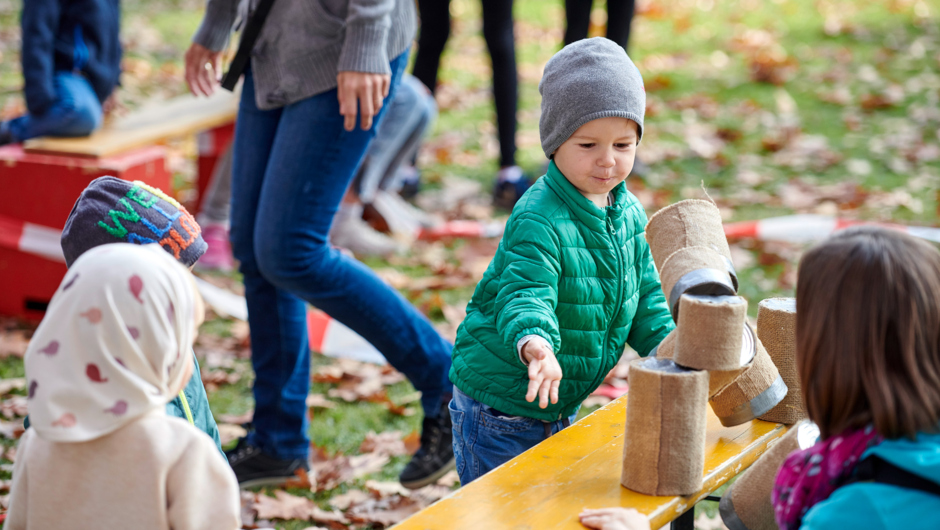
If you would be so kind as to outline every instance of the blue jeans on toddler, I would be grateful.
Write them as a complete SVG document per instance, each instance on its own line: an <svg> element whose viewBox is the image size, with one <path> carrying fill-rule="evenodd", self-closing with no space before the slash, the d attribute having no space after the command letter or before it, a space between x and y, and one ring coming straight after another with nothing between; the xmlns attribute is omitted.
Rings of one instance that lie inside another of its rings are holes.
<svg viewBox="0 0 940 530"><path fill-rule="evenodd" d="M575 421L577 412L567 418L549 423L527 417L509 416L471 398L454 386L453 397L449 405L449 409L453 426L453 443L457 469L461 484L464 486L543 441L550 435L557 433Z"/></svg>
<svg viewBox="0 0 940 530"><path fill-rule="evenodd" d="M444 393L451 388L448 377L452 345L442 338L424 315L364 265L333 248L327 238L333 218L400 80L408 58L407 52L390 61L392 75L390 95L369 132L358 128L345 132L335 89L269 111L257 108L252 71L246 72L236 125L234 147L230 238L234 255L240 262L249 314L253 367L256 375L253 390L255 400L254 427L247 441L272 457L282 459L307 458L309 446L306 398L310 382L310 354L306 324L306 303L311 303L369 340L421 393L426 416L439 414Z"/></svg>
<svg viewBox="0 0 940 530"><path fill-rule="evenodd" d="M35 137L44 136L78 137L90 135L102 123L102 107L91 85L81 74L69 72L59 72L54 75L53 85L57 96L56 102L42 114L27 114L11 120L0 126L9 130L15 142L22 142Z"/></svg>

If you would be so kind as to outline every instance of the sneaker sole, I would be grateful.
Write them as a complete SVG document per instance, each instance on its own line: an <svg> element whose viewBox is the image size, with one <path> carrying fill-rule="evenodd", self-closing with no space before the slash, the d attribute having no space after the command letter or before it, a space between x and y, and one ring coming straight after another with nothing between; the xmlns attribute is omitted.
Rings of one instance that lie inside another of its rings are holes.
<svg viewBox="0 0 940 530"><path fill-rule="evenodd" d="M239 483L239 488L244 489L265 486L281 486L285 484L289 481L298 478L294 475L289 476L279 477L266 477L248 480Z"/></svg>
<svg viewBox="0 0 940 530"><path fill-rule="evenodd" d="M431 484L437 481L441 478L448 472L456 468L456 461L453 457L449 462L430 475L421 479L407 482L403 481L400 482L402 486L408 489L418 489Z"/></svg>

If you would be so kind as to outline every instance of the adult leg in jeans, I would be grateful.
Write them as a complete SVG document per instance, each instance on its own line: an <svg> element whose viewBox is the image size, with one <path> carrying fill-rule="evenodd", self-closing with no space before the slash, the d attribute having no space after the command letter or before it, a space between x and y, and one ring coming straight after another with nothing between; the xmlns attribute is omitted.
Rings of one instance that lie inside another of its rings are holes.
<svg viewBox="0 0 940 530"><path fill-rule="evenodd" d="M2 124L2 128L8 131L13 141L20 142L33 138L46 135L68 137L87 136L102 123L102 108L92 87L82 75L69 72L60 72L55 74L53 83L57 98L55 104L41 114L27 114Z"/></svg>
<svg viewBox="0 0 940 530"><path fill-rule="evenodd" d="M500 149L500 167L515 166L516 141L518 90L518 80L515 53L513 23L513 0L482 0L483 35L492 60L493 74L493 89Z"/></svg>
<svg viewBox="0 0 940 530"><path fill-rule="evenodd" d="M264 478L265 470L259 468L253 473L245 473L238 467L239 458L251 456L247 451L255 447L273 459L302 461L308 454L307 420L305 402L309 386L309 351L306 334L297 330L304 325L305 302L288 291L276 287L261 275L254 250L254 235L260 196L283 109L261 110L256 107L253 76L250 70L246 73L236 125L233 162L231 235L233 251L240 264L248 304L253 366L256 376L253 389L256 405L254 419L255 430L228 456L241 483ZM291 472L288 464L283 474Z"/></svg>
<svg viewBox="0 0 940 530"><path fill-rule="evenodd" d="M413 73L433 94L436 89L440 58L449 37L450 27L450 0L420 0L418 5L421 24L418 42L418 52L416 56Z"/></svg>
<svg viewBox="0 0 940 530"><path fill-rule="evenodd" d="M305 397L309 383L309 353L306 336L304 300L309 301L366 338L421 391L426 417L438 416L447 383L451 346L439 336L424 316L364 266L333 249L327 241L331 220L375 130L345 132L334 89L275 111L257 111L247 78L236 133L235 181L233 187L232 239L236 255L242 262L251 324L253 364L258 371L255 384L255 432L249 441L277 459L307 454ZM407 59L406 53L392 62L392 90L389 97L393 96ZM250 169L262 171L250 175Z"/></svg>

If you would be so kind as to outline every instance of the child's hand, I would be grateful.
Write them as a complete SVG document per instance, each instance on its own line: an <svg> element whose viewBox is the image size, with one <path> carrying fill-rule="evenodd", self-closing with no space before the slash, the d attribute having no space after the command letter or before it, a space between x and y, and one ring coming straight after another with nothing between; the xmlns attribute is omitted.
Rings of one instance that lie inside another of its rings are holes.
<svg viewBox="0 0 940 530"><path fill-rule="evenodd" d="M562 372L557 360L550 346L540 340L531 340L522 347L522 355L528 363L528 376L530 380L526 397L527 402L533 402L538 394L540 408L547 408L550 399L552 404L556 404L558 400L559 385L562 378Z"/></svg>
<svg viewBox="0 0 940 530"><path fill-rule="evenodd" d="M603 508L605 509L587 510L583 511L579 517L582 524L587 527L598 530L649 530L650 526L647 518L634 509L618 508Z"/></svg>

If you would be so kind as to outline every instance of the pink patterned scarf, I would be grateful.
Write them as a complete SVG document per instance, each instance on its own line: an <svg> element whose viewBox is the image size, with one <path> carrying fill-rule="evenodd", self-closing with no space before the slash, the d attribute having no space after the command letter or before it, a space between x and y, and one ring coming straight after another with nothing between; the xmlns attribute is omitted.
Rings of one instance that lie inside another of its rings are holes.
<svg viewBox="0 0 940 530"><path fill-rule="evenodd" d="M785 461L777 475L772 493L772 501L774 508L776 521L780 528L786 530L795 530L799 528L803 517L812 506L826 499L849 478L864 452L869 448L881 442L882 438L870 424L863 429L851 430L817 443L807 449L794 452Z"/></svg>

